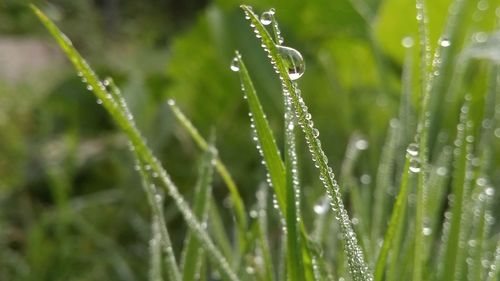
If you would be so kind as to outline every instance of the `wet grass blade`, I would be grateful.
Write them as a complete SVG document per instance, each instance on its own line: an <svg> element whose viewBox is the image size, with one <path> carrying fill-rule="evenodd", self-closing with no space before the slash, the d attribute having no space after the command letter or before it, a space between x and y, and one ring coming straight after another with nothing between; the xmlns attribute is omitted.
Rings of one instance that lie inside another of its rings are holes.
<svg viewBox="0 0 500 281"><path fill-rule="evenodd" d="M358 281L372 280L373 277L365 262L365 258L352 227L350 220L341 198L340 189L328 164L328 160L325 154L321 148L321 143L317 137L318 131L312 125L312 119L306 108L305 104L296 85L290 78L285 64L278 52L278 49L268 32L261 23L258 18L253 12L251 7L243 5L241 7L244 11L247 18L249 19L254 30L259 36L266 52L269 54L272 63L279 74L286 95L290 100L293 106L298 122L301 127L307 141L311 155L320 173L320 178L327 192L331 198L332 208L339 221L345 245L345 252L348 258L349 269L353 280Z"/></svg>
<svg viewBox="0 0 500 281"><path fill-rule="evenodd" d="M153 219L151 223L151 227L152 237L149 244L150 250L150 256L149 279L151 281L163 281L163 278L161 262L162 257L161 250L161 235L159 223L157 219Z"/></svg>
<svg viewBox="0 0 500 281"><path fill-rule="evenodd" d="M181 275L175 256L165 220L163 208L163 196L157 188L152 179L148 171L149 170L145 163L140 158L136 153L135 155L139 168L139 172L141 175L143 187L147 196L148 201L152 211L153 236L154 238L159 237L161 245L166 256L166 267L168 274L170 280L177 281L181 281ZM155 274L158 274L157 269Z"/></svg>
<svg viewBox="0 0 500 281"><path fill-rule="evenodd" d="M84 59L80 55L73 46L71 42L55 25L46 15L33 5L30 5L33 11L56 40L73 64L81 77L85 80L88 86L96 96L102 103L103 107L108 111L117 124L124 132L131 143L131 147L139 158L142 161L158 176L158 180L162 185L166 189L181 213L188 226L202 243L202 245L223 275L229 279L235 281L239 280L238 276L234 273L229 264L220 251L214 244L201 224L194 216L191 210L173 182L158 160L147 146L145 141L136 127L131 116L127 116L116 103L111 93L107 92L105 86L100 80Z"/></svg>
<svg viewBox="0 0 500 281"><path fill-rule="evenodd" d="M212 188L213 166L212 164L215 160L214 149L208 148L202 157L202 160L199 171L199 178L195 190L195 196L193 208L193 211L196 216L203 224L207 224L207 212ZM182 280L185 281L192 281L196 280L196 276L199 275L201 263L204 256L204 254L199 241L194 236L191 231L188 232L184 245L184 251L182 255L181 266L183 271ZM209 146L213 146L213 143Z"/></svg>
<svg viewBox="0 0 500 281"><path fill-rule="evenodd" d="M285 167L278 149L274 136L260 102L257 96L256 92L245 65L239 53L236 53L236 58L238 59L239 73L244 94L249 106L251 123L255 130L254 132L256 136L254 139L257 143L257 147L263 159L266 166L271 184L275 191L279 206L282 213L286 216L287 205L286 196L286 176Z"/></svg>
<svg viewBox="0 0 500 281"><path fill-rule="evenodd" d="M217 171L222 178L229 190L234 206L238 226L241 233L245 233L247 226L247 218L246 213L245 206L237 187L228 170L224 164L218 156L215 160L215 167ZM205 151L208 149L208 145L207 141L203 138L199 132L189 119L187 118L176 104L174 100L171 99L167 102L179 123L183 126L193 139L200 149Z"/></svg>
<svg viewBox="0 0 500 281"><path fill-rule="evenodd" d="M452 187L453 201L451 202L451 219L448 237L445 247L446 248L443 262L444 266L442 280L455 280L458 268L458 258L464 249L464 245L460 245L462 228L464 211L464 207L469 194L469 184L467 178L469 164L467 159L470 152L470 144L467 143L466 138L469 133L467 126L469 104L467 101L461 110L460 121L457 127L457 137L455 142L453 166Z"/></svg>
<svg viewBox="0 0 500 281"><path fill-rule="evenodd" d="M295 142L293 134L293 120L285 120L286 130L292 129L285 137L285 164L283 162L271 129L246 67L239 53L235 53L238 64L241 82L245 97L248 102L250 113L252 126L255 130L257 145L259 152L263 158L267 168L270 181L275 191L279 207L285 219L287 251L287 272L289 280L305 280L303 262L303 256L300 249L304 249L305 261L309 255L307 249L301 246L301 226L298 222L298 213L297 192L299 192L297 169L292 167L296 165Z"/></svg>

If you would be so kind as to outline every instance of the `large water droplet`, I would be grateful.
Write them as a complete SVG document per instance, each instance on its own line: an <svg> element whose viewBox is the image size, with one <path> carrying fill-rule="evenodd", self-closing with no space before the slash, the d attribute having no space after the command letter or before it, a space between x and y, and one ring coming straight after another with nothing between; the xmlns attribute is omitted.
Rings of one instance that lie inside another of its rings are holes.
<svg viewBox="0 0 500 281"><path fill-rule="evenodd" d="M271 8L271 9L265 12L263 12L260 18L260 20L263 25L267 25L271 24L271 23L273 19L273 15L274 17L275 12L274 8Z"/></svg>
<svg viewBox="0 0 500 281"><path fill-rule="evenodd" d="M277 46L278 51L282 58L288 73L291 80L296 80L302 76L305 70L305 63L301 54L296 50L292 48L284 46Z"/></svg>
<svg viewBox="0 0 500 281"><path fill-rule="evenodd" d="M230 68L232 71L237 72L240 70L238 58L236 57L235 56L231 62L230 67Z"/></svg>

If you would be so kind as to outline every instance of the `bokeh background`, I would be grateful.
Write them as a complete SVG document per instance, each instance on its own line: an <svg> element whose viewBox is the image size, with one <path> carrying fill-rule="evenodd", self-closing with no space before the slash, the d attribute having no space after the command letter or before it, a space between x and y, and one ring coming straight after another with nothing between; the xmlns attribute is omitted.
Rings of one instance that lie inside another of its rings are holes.
<svg viewBox="0 0 500 281"><path fill-rule="evenodd" d="M200 151L176 121L166 105L167 99L172 98L206 137L214 129L220 154L236 181L247 205L254 205L256 189L265 182L265 173L251 137L246 105L243 100L237 75L230 71L229 64L237 48L243 55L277 136L281 137L282 103L279 82L239 8L241 2L230 0L71 0L30 1L18 0L0 0L0 280L146 280L148 268L149 210L124 137L82 83L67 59L27 7L30 2L41 8L68 36L101 77L110 76L117 82L130 106L139 127L187 199L192 197ZM417 61L418 51L405 51L401 41L417 44L415 6L412 0L290 0L262 1L248 0L244 4L252 5L257 12L274 7L287 45L300 51L306 60L306 72L299 81L335 172L339 174L348 141L353 136L365 138L369 145L356 164L355 173L362 185L371 189L390 120L398 115L401 92L401 75L405 57ZM499 15L498 0L473 1L467 22L472 22L456 44L457 55L469 43L481 40L486 34L495 30ZM304 208L310 208L323 192L309 158L302 150L301 174L304 185ZM451 0L428 1L431 41L435 47L444 28ZM175 244L181 243L186 230L175 208L167 201L167 218ZM498 128L491 181L497 186L500 182ZM215 177L214 192L219 202L227 202L227 191L220 179ZM443 120L442 128L451 132L457 119L455 115ZM232 222L228 204L220 204L229 226ZM417 63L411 68L417 73Z"/></svg>

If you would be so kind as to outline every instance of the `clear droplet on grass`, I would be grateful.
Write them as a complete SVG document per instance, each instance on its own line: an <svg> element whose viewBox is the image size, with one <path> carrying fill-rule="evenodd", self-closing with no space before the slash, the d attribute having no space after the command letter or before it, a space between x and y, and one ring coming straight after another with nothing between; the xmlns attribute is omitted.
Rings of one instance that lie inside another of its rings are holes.
<svg viewBox="0 0 500 281"><path fill-rule="evenodd" d="M355 144L356 149L361 150L366 150L368 147L368 142L364 139L360 139L356 141Z"/></svg>
<svg viewBox="0 0 500 281"><path fill-rule="evenodd" d="M303 74L305 70L305 63L303 58L301 54L296 50L292 48L284 46L279 46L278 44L277 49L285 65L287 71L291 80L295 80L300 78Z"/></svg>
<svg viewBox="0 0 500 281"><path fill-rule="evenodd" d="M445 47L449 47L451 45L451 41L447 38L443 37L441 38L440 38L439 42L440 46Z"/></svg>
<svg viewBox="0 0 500 281"><path fill-rule="evenodd" d="M407 36L402 39L401 43L404 48L409 48L413 47L414 43L414 41L412 37L408 36Z"/></svg>
<svg viewBox="0 0 500 281"><path fill-rule="evenodd" d="M271 24L271 23L273 19L273 15L274 17L275 12L274 8L271 8L271 9L265 12L263 12L260 18L260 20L263 25L267 25Z"/></svg>
<svg viewBox="0 0 500 281"><path fill-rule="evenodd" d="M328 210L328 205L326 204L320 203L316 205L313 208L315 213L318 214L323 214L327 212Z"/></svg>
<svg viewBox="0 0 500 281"><path fill-rule="evenodd" d="M238 58L236 57L234 57L231 62L230 67L231 70L235 72L238 72L240 70Z"/></svg>
<svg viewBox="0 0 500 281"><path fill-rule="evenodd" d="M412 157L414 157L418 156L418 154L419 148L417 144L413 143L409 144L409 145L407 149L407 153Z"/></svg>

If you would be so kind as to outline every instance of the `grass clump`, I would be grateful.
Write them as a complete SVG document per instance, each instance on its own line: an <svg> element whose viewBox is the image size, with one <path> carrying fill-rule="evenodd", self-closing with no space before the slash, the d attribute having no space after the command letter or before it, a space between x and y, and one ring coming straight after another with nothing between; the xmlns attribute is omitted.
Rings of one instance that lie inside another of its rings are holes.
<svg viewBox="0 0 500 281"><path fill-rule="evenodd" d="M368 201L352 175L354 162L360 152L367 149L365 140L354 136L341 168L341 186L337 182L332 167L322 145L319 132L297 82L304 72L306 66L302 56L296 49L286 46L273 10L266 11L260 18L249 5L240 6L268 56L281 84L283 145L279 145L278 139L266 115L242 55L237 51L230 69L238 72L244 96L248 105L253 138L267 172L267 183L273 189L258 189L256 206L248 211L235 182L216 151L214 137L207 142L173 101L167 101L175 116L203 152L193 204L189 204L147 144L137 127L122 95L111 79L101 80L76 50L69 39L36 6L32 9L62 48L83 80L128 139L151 211L150 280L308 280L497 280L500 266L500 238L493 227L494 191L490 179L495 121L498 117L498 67L489 65L486 91L462 88L467 70L476 58L498 59L498 53L491 47L499 36L493 35L480 44L472 44L457 60L450 52L450 46L456 38L457 18L468 5L456 0L454 14L450 17L446 33L456 37L441 38L438 47L430 44L425 1L417 1L417 15L420 53L418 79L412 79L411 65L405 65L404 89L398 118L392 120L378 168L376 188L369 191ZM326 196L314 209L314 214L303 207L304 186L300 179L299 146L302 135ZM221 176L229 191L234 207L234 226L228 234L212 193L212 178L215 171ZM188 227L188 231L182 247L172 244L164 213L165 193L170 196ZM454 83L447 94L447 105L456 109L450 116L456 129L446 132L436 109L443 100L436 98L443 86L442 76L444 71L449 71ZM270 221L279 223L278 239L273 239L269 229ZM414 90L417 94L417 102L411 101ZM415 105L417 115L408 109ZM409 120L418 120L414 127ZM313 218L310 224L305 218Z"/></svg>

